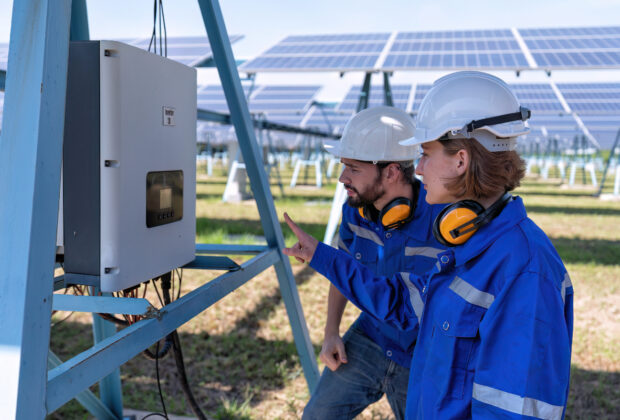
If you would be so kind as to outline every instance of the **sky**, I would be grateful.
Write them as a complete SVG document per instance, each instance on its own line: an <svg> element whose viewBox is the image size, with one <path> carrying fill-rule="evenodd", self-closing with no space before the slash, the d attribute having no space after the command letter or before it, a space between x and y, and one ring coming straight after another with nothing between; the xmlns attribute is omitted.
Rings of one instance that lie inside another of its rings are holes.
<svg viewBox="0 0 620 420"><path fill-rule="evenodd" d="M250 58L265 50L286 36L293 34L345 33L476 29L620 25L620 0L414 0L221 0L220 4L229 34L241 34L246 37L235 44L233 50L237 58ZM91 39L148 38L152 30L153 0L87 0ZM206 35L197 0L163 0L168 36L201 36ZM283 74L259 75L256 82L279 83L321 83L332 87L336 96L353 83L361 84L363 74L348 74L341 78L336 74L316 74L304 73L291 75ZM573 71L569 72L554 72L553 77L558 81L591 79L620 81L620 71L600 71L588 73ZM0 0L0 42L9 42L11 0ZM442 73L417 72L405 74L394 74L393 83L415 81L430 82ZM541 72L523 72L518 80L510 71L496 74L510 81L541 81L547 76ZM199 83L209 83L218 78L214 70L200 70Z"/></svg>

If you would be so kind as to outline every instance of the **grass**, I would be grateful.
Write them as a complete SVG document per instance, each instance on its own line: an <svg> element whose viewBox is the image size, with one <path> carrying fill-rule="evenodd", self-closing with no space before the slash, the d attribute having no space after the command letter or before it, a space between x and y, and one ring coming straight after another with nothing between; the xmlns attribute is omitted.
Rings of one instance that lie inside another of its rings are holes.
<svg viewBox="0 0 620 420"><path fill-rule="evenodd" d="M295 419L300 417L309 396L274 270L269 269L184 325L179 330L190 384L203 410L213 419ZM544 181L528 178L517 193L523 197L532 219L548 233L567 266L575 289L575 319L571 387L567 415L571 419L613 419L620 410L620 249L620 202L601 201L592 197L590 188L563 189L556 180ZM220 202L226 179L219 169L211 179L204 176L204 168L199 168L197 192L197 233L199 242L220 243L263 243L261 222L253 201L236 204ZM272 185L278 217L285 211L316 237L322 238L335 186L333 181L319 190L311 186L286 187L282 198L277 185ZM291 261L314 350L318 355L326 313L327 281L306 266ZM161 411L153 361L137 356L121 368L124 406L141 410ZM51 349L64 360L89 347L92 339L90 314L75 314L52 328ZM192 415L179 386L173 359L169 356L160 361L162 388L169 413ZM214 278L218 273L185 270L182 292L186 293ZM88 413L73 400L48 417L56 419L90 418ZM360 414L359 419L391 419L389 404L383 399ZM343 332L357 315L357 310L349 304L342 325ZM291 246L296 239L282 223L286 243ZM150 290L146 296L154 304L157 298ZM56 313L53 321L63 319L67 313ZM284 173L284 181L290 180L290 170Z"/></svg>

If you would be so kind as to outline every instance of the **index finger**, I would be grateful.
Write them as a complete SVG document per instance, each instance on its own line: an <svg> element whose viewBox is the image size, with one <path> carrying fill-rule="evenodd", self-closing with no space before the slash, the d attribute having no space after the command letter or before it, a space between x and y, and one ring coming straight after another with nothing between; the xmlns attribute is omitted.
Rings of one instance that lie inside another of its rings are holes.
<svg viewBox="0 0 620 420"><path fill-rule="evenodd" d="M305 232L299 227L296 224L288 215L285 211L284 216L285 221L289 227L298 238L299 238L305 234Z"/></svg>

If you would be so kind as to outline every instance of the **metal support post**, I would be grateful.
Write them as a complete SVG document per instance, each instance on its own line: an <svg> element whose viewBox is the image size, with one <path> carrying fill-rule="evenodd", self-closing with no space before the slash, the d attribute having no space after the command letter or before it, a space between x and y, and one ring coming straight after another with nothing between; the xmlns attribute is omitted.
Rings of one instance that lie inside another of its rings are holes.
<svg viewBox="0 0 620 420"><path fill-rule="evenodd" d="M284 241L271 193L254 133L253 126L238 73L219 4L216 0L198 0L205 26L231 115L231 117L244 158L259 212L266 240L270 248L277 249L278 259L274 266L277 274L283 299L286 307L300 359L310 391L313 391L318 380L319 374L314 351L311 343L289 260L282 252Z"/></svg>
<svg viewBox="0 0 620 420"><path fill-rule="evenodd" d="M120 368L118 367L105 377L99 382L100 386L100 396L101 402L113 412L118 418L122 418L122 413L123 409L122 402L122 391L120 375ZM93 314L93 336L95 345L116 334L116 327L112 322L105 320L96 314Z"/></svg>
<svg viewBox="0 0 620 420"><path fill-rule="evenodd" d="M58 208L68 57L71 0L22 0L13 2L13 7L2 133L0 145L0 219L3 223L0 238L0 296L0 362L4 369L0 389L0 418L40 419L46 416L46 389L47 355L49 346L56 231Z"/></svg>
<svg viewBox="0 0 620 420"><path fill-rule="evenodd" d="M368 106L369 97L370 93L370 86L372 73L368 71L365 76L362 88L360 92L360 96L358 102L356 112L360 112L362 110L366 109Z"/></svg>
<svg viewBox="0 0 620 420"><path fill-rule="evenodd" d="M389 81L389 74L386 72L383 73L384 93L384 105L393 107L394 106L390 82Z"/></svg>
<svg viewBox="0 0 620 420"><path fill-rule="evenodd" d="M620 128L617 132L615 140L610 150L610 154L605 165L602 176L600 187L598 191L595 195L597 197L601 195L603 190L606 179L607 174L611 163L617 151L619 145L620 137Z"/></svg>

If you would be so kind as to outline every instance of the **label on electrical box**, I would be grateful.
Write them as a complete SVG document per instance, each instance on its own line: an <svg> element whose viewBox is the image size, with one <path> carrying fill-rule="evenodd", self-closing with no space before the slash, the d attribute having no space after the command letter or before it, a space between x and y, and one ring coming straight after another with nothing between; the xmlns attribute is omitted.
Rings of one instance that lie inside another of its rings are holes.
<svg viewBox="0 0 620 420"><path fill-rule="evenodd" d="M163 123L164 126L174 126L175 124L175 108L169 107L165 107L165 105L162 109Z"/></svg>

